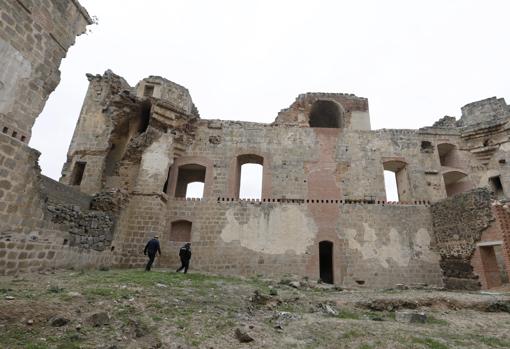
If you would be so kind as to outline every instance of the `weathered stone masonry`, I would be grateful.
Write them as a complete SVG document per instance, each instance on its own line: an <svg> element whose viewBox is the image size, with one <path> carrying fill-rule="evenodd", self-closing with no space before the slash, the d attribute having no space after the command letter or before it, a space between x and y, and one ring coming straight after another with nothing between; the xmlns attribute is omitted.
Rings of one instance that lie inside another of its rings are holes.
<svg viewBox="0 0 510 349"><path fill-rule="evenodd" d="M37 160L40 154L27 146L35 119L40 113L49 95L58 84L60 77L59 66L68 49L92 21L86 11L75 1L40 0L0 0L0 274L11 274L63 266L74 267L95 266L110 262L111 256L104 252L113 232L113 218L102 212L88 212L84 200L77 202L72 197L83 199L83 195L59 183L53 183L41 176ZM100 240L104 240L104 246L100 248Z"/></svg>
<svg viewBox="0 0 510 349"><path fill-rule="evenodd" d="M178 248L186 241L193 242L193 268L223 274L280 276L290 273L339 284L385 287L400 283L424 283L471 289L495 287L508 280L510 268L510 216L505 201L510 192L510 173L508 166L510 109L503 99L491 98L464 106L461 119L446 116L432 126L414 130L371 130L368 100L348 93L308 93L300 95L288 108L281 110L272 124L202 119L187 89L161 77L151 75L132 88L124 79L110 71L102 75L86 75L90 83L63 169L60 184L41 176L37 163L38 153L26 145L34 121L58 80L58 65L75 38L93 21L76 1L0 0L0 59L6 68L0 68L0 122L0 187L0 275L57 267L142 266L145 261L142 252L146 240L155 233L161 236L163 256L157 260L157 266L176 267ZM241 169L247 163L263 165L262 196L259 200L239 200ZM400 202L387 203L383 171L394 172ZM185 199L188 184L196 181L204 183L203 199Z"/></svg>

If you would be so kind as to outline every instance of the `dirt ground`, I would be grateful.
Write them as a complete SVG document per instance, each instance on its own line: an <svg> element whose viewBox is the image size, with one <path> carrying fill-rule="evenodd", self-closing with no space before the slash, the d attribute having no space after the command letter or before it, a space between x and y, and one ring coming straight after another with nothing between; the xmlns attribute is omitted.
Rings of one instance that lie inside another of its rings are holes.
<svg viewBox="0 0 510 349"><path fill-rule="evenodd" d="M0 277L0 348L109 348L216 348L420 348L510 348L510 290L503 288L493 292L449 292L421 287L409 289L397 288L381 290L345 289L291 277L281 280L268 280L260 278L236 278L192 273L185 275L159 269L149 273L138 270L109 270L105 271L62 271L13 277ZM426 313L425 323L401 322L398 313L403 311Z"/></svg>

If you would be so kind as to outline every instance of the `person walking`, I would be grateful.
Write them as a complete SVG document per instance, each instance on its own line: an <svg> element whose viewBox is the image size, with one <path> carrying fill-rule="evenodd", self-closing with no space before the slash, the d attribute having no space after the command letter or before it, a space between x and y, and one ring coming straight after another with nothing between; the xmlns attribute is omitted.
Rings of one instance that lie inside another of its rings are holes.
<svg viewBox="0 0 510 349"><path fill-rule="evenodd" d="M158 236L154 236L151 240L149 240L145 247L144 251L144 255L148 255L149 259L149 260L146 266L145 271L150 271L153 263L158 252L161 257L161 253L160 244L158 238Z"/></svg>
<svg viewBox="0 0 510 349"><path fill-rule="evenodd" d="M181 262L181 267L175 272L179 272L184 269L184 273L187 273L188 267L189 269L189 264L191 257L192 253L191 252L191 243L187 243L182 247L180 248L179 255Z"/></svg>

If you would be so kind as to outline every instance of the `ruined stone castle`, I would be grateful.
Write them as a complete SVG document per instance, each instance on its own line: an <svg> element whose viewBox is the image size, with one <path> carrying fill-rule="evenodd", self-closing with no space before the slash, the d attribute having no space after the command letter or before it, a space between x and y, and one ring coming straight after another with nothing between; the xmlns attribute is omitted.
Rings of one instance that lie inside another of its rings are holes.
<svg viewBox="0 0 510 349"><path fill-rule="evenodd" d="M159 234L163 253L156 266L174 268L177 264L177 250L186 240L193 243L192 269L223 274L280 276L294 274L346 286L387 287L398 283L442 285L455 289L493 288L508 282L510 271L510 209L505 202L510 193L510 108L503 99L491 98L465 105L460 118L446 116L431 126L415 130L371 130L368 100L348 93L308 93L300 95L289 107L280 111L272 124L207 119L200 116L187 89L162 77L150 76L133 87L110 70L101 75L88 75L89 86L59 183L41 175L37 162L38 152L27 145L33 124L59 79L58 67L68 48L92 21L77 1L0 0L0 193L0 274L13 274L60 267L140 267L144 264L143 247L149 237ZM262 165L262 193L259 199L240 199L241 167L246 164ZM399 201L387 202L383 171L394 172ZM193 199L185 197L189 184L203 182L203 197Z"/></svg>

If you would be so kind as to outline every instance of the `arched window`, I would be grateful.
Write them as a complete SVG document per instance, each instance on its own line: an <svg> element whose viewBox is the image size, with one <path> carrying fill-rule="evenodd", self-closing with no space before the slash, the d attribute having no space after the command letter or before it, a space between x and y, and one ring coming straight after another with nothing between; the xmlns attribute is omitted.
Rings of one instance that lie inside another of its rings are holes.
<svg viewBox="0 0 510 349"><path fill-rule="evenodd" d="M192 222L185 220L178 220L171 223L170 237L169 239L170 241L179 242L190 242L191 238Z"/></svg>
<svg viewBox="0 0 510 349"><path fill-rule="evenodd" d="M410 201L411 199L410 186L408 178L407 168L407 164L405 162L397 160L391 160L383 163L385 184L386 198L387 201Z"/></svg>
<svg viewBox="0 0 510 349"><path fill-rule="evenodd" d="M189 164L185 165L181 165L178 169L177 183L175 193L175 197L203 197L203 184L205 183L206 171L206 167L201 165L195 164ZM196 183L201 183L201 193L199 193L198 186ZM193 183L192 187L189 185ZM189 190L189 195L193 196L188 196L188 192Z"/></svg>
<svg viewBox="0 0 510 349"><path fill-rule="evenodd" d="M236 197L243 199L261 199L262 194L263 170L264 159L260 156L251 154L237 156Z"/></svg>
<svg viewBox="0 0 510 349"><path fill-rule="evenodd" d="M340 105L333 101L325 100L319 100L313 103L309 116L309 127L330 128L341 128L345 127L344 123L343 112L341 109Z"/></svg>

